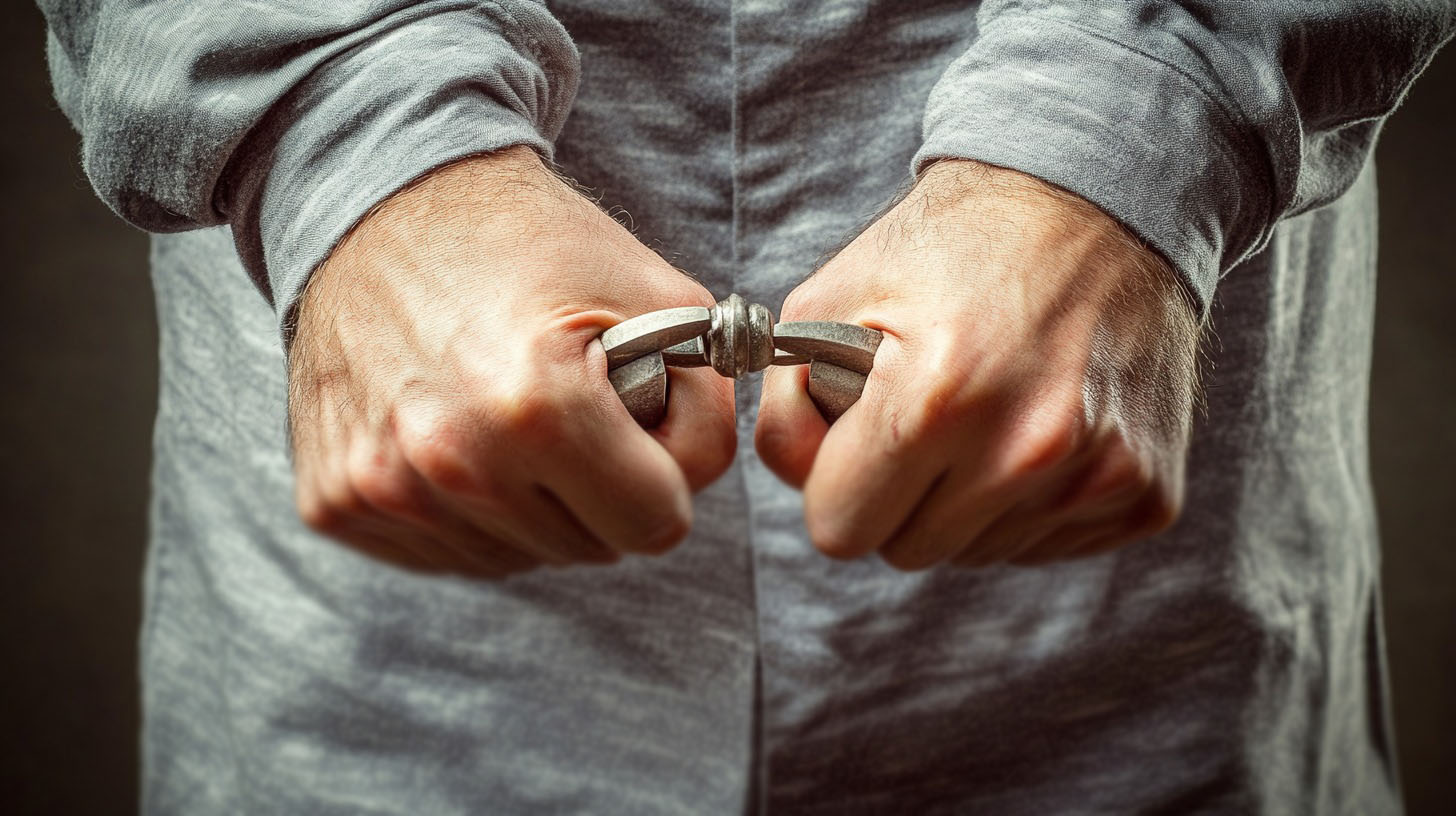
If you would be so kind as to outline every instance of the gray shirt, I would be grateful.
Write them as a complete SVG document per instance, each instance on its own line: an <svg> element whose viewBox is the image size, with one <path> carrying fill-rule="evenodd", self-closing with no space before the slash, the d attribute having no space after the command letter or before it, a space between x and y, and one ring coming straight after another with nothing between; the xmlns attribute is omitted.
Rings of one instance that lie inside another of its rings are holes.
<svg viewBox="0 0 1456 816"><path fill-rule="evenodd" d="M998 813L1145 812L1398 813L1377 591L1378 553L1365 447L1376 206L1369 154L1383 120L1456 24L1445 2L976 2L635 0L631 2L198 0L171 2L44 0L57 98L82 134L83 165L102 198L124 218L152 232L162 360L144 636L144 809L150 813ZM1094 201L1171 259L1208 317L1205 404L1195 427L1185 517L1166 535L1106 556L1052 567L901 574L872 559L845 564L818 556L805 540L798 494L774 480L751 450L757 385L739 386L740 456L731 471L697 498L695 533L670 556L487 583L417 577L377 564L308 532L294 514L286 435L283 343L300 288L340 236L377 201L442 162L511 144L529 144L631 212L641 232L714 290L774 305L920 166L939 157L969 157L1028 171Z"/></svg>

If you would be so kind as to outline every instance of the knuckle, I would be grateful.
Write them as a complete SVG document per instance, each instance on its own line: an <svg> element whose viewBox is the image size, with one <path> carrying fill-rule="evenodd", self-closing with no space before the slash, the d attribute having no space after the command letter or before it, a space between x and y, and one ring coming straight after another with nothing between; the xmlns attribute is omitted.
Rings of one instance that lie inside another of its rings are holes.
<svg viewBox="0 0 1456 816"><path fill-rule="evenodd" d="M369 515L369 506L355 490L346 476L335 480L325 492L325 501L329 507L342 516L349 518L357 518Z"/></svg>
<svg viewBox="0 0 1456 816"><path fill-rule="evenodd" d="M795 315L802 313L808 299L802 286L790 291L784 299L781 308L781 319L790 320Z"/></svg>
<svg viewBox="0 0 1456 816"><path fill-rule="evenodd" d="M351 467L349 476L353 496L357 496L360 502L386 515L414 517L421 513L421 498L408 476L399 468L373 460Z"/></svg>
<svg viewBox="0 0 1456 816"><path fill-rule="evenodd" d="M937 394L923 391L913 397L898 388L889 394L882 396L881 408L887 433L883 442L885 453L900 454L943 440L951 440L961 436L966 416L960 409Z"/></svg>
<svg viewBox="0 0 1456 816"><path fill-rule="evenodd" d="M927 431L936 431L962 424L972 416L994 412L1005 400L1007 395L986 386L988 379L978 368L983 362L976 354L968 352L966 346L953 334L944 334L920 344L914 354L919 369L935 373L929 377L917 377L913 388L919 392L915 400L914 425Z"/></svg>
<svg viewBox="0 0 1456 816"><path fill-rule="evenodd" d="M908 437L915 438L928 436L950 428L960 423L973 408L972 400L960 381L950 378L940 378L927 385L917 402L915 410L907 418Z"/></svg>
<svg viewBox="0 0 1456 816"><path fill-rule="evenodd" d="M298 508L301 519L312 529L325 534L336 535L348 527L351 521L368 515L368 506L354 490L346 478L334 478L326 481L313 490L305 492L298 500Z"/></svg>
<svg viewBox="0 0 1456 816"><path fill-rule="evenodd" d="M397 439L403 459L426 481L448 491L460 493L476 491L478 482L466 452L467 447L457 431L447 423L433 422L413 423L402 428Z"/></svg>
<svg viewBox="0 0 1456 816"><path fill-rule="evenodd" d="M780 313L781 319L786 321L810 319L817 319L813 315L823 314L827 312L815 291L817 281L815 277L811 277L790 291L783 301Z"/></svg>
<svg viewBox="0 0 1456 816"><path fill-rule="evenodd" d="M836 524L828 524L816 521L812 518L806 518L806 524L814 547L822 554L834 560L846 561L860 558L866 551L866 544L856 536L851 528Z"/></svg>
<svg viewBox="0 0 1456 816"><path fill-rule="evenodd" d="M838 561L850 561L860 557L860 548L853 541L842 538L836 538L812 537L815 549L825 556Z"/></svg>
<svg viewBox="0 0 1456 816"><path fill-rule="evenodd" d="M678 302L689 305L698 304L710 307L716 300L708 289L700 283L684 274L673 270L672 279L677 282L677 290L674 294L673 302Z"/></svg>
<svg viewBox="0 0 1456 816"><path fill-rule="evenodd" d="M638 551L647 555L662 555L672 550L686 538L691 528L691 518L682 513L671 513L656 521L655 526L649 528L649 532L641 538Z"/></svg>
<svg viewBox="0 0 1456 816"><path fill-rule="evenodd" d="M1116 436L1107 442L1101 453L1098 467L1088 486L1088 498L1093 500L1124 496L1147 490L1152 484L1153 475L1149 463L1122 436Z"/></svg>
<svg viewBox="0 0 1456 816"><path fill-rule="evenodd" d="M1067 463L1083 445L1085 430L1083 422L1068 411L1058 415L1031 422L1012 436L1005 466L1005 474L1009 479L1019 481L1033 478L1052 471Z"/></svg>
<svg viewBox="0 0 1456 816"><path fill-rule="evenodd" d="M296 507L301 520L309 528L316 532L327 535L338 534L344 527L344 517L317 492L311 490L300 491L296 498Z"/></svg>
<svg viewBox="0 0 1456 816"><path fill-rule="evenodd" d="M491 426L514 439L533 445L548 445L559 438L563 428L565 411L551 396L545 388L535 385L523 384L515 387L496 390L483 400L485 414Z"/></svg>
<svg viewBox="0 0 1456 816"><path fill-rule="evenodd" d="M1172 527L1182 515L1182 500L1177 491L1171 487L1163 484L1156 484L1151 487L1141 505L1141 511L1135 519L1130 535L1135 538L1145 538L1165 531Z"/></svg>

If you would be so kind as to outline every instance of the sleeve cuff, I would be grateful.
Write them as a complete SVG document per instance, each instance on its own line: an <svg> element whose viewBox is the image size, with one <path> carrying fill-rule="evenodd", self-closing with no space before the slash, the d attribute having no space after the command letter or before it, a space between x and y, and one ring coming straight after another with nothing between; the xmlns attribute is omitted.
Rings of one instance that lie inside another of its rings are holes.
<svg viewBox="0 0 1456 816"><path fill-rule="evenodd" d="M999 16L983 27L972 47L949 67L930 94L924 124L924 141L913 162L917 173L936 160L950 158L972 159L1028 173L1084 197L1117 219L1169 260L1184 278L1205 314L1219 276L1261 244L1273 206L1269 161L1232 111L1207 95L1197 82L1169 64L1105 35L1066 21L1033 15Z"/></svg>
<svg viewBox="0 0 1456 816"><path fill-rule="evenodd" d="M490 2L411 21L336 57L309 76L273 109L234 161L241 170L229 195L235 240L246 268L276 309L285 348L291 339L295 308L310 276L348 231L380 202L427 172L461 158L514 145L529 145L548 159L574 97L579 71L578 55L563 27L534 2L509 14Z"/></svg>

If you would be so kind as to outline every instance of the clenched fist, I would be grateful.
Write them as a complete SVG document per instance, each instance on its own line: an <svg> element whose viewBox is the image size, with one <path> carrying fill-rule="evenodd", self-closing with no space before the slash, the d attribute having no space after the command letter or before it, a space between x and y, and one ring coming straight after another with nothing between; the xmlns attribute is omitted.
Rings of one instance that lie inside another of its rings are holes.
<svg viewBox="0 0 1456 816"><path fill-rule="evenodd" d="M893 566L915 570L946 562L975 566L1006 561L1023 564L1097 554L1169 527L1179 513L1194 395L1198 326L1191 308L1166 264L1092 204L1026 175L968 161L943 161L927 169L909 195L785 299L782 320L835 319L879 329L885 334L860 401L829 428L806 395L804 370L773 369L764 384L755 442L762 458L783 479L803 489L806 524L816 546L831 557L854 558L876 551Z"/></svg>
<svg viewBox="0 0 1456 816"><path fill-rule="evenodd" d="M709 370L675 371L667 416L658 428L644 432L632 419L609 384L599 332L628 317L660 308L714 303L707 290L676 270L548 170L530 149L514 148L444 167L394 196L353 230L315 274L302 300L290 356L290 409L299 509L307 524L379 558L415 570L497 577L542 565L615 561L622 552L659 553L679 542L690 526L690 491L710 483L729 466L736 445L731 383Z"/></svg>

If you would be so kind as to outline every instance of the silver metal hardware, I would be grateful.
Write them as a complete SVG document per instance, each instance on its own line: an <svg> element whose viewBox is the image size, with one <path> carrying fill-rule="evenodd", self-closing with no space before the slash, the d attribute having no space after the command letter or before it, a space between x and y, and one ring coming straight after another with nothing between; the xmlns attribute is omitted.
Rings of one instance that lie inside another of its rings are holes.
<svg viewBox="0 0 1456 816"><path fill-rule="evenodd" d="M774 345L796 359L806 359L810 364L808 393L822 415L832 424L859 399L873 365L875 355L882 338L882 332L856 325L829 321L779 323L774 329Z"/></svg>
<svg viewBox="0 0 1456 816"><path fill-rule="evenodd" d="M651 428L661 422L666 413L668 394L668 367L711 367L721 375L737 379L771 365L810 365L808 394L828 421L833 422L858 400L869 374L882 336L878 330L825 320L774 324L771 313L760 304L749 303L735 292L712 307L684 307L655 311L632 318L605 331L600 338L607 356L609 380L638 425Z"/></svg>

